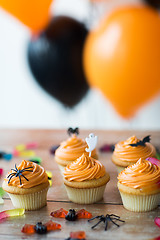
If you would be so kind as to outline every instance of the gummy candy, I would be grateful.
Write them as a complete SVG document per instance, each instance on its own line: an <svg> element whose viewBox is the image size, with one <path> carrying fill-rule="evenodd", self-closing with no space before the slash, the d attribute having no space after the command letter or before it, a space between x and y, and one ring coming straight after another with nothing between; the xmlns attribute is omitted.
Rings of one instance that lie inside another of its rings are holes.
<svg viewBox="0 0 160 240"><path fill-rule="evenodd" d="M77 219L77 215L75 210L74 209L70 209L68 213L65 217L66 220L71 221L75 221Z"/></svg>
<svg viewBox="0 0 160 240"><path fill-rule="evenodd" d="M77 232L71 232L70 234L70 238L73 239L85 239L86 237L86 235L84 231L79 231Z"/></svg>
<svg viewBox="0 0 160 240"><path fill-rule="evenodd" d="M160 218L158 217L157 216L154 220L155 224L159 227L160 227Z"/></svg>
<svg viewBox="0 0 160 240"><path fill-rule="evenodd" d="M14 157L15 155L15 157L19 156L19 150L18 152L15 148L12 153Z"/></svg>
<svg viewBox="0 0 160 240"><path fill-rule="evenodd" d="M51 187L52 185L52 172L50 171L46 171L46 175L47 174L50 185Z"/></svg>
<svg viewBox="0 0 160 240"><path fill-rule="evenodd" d="M0 212L0 220L6 218L10 217L19 216L23 215L25 211L25 209L21 208L18 209L8 210Z"/></svg>
<svg viewBox="0 0 160 240"><path fill-rule="evenodd" d="M3 173L3 169L1 167L0 169L0 175L4 174Z"/></svg>
<svg viewBox="0 0 160 240"><path fill-rule="evenodd" d="M18 151L24 151L26 148L25 144L20 144L18 145L14 148Z"/></svg>
<svg viewBox="0 0 160 240"><path fill-rule="evenodd" d="M106 144L104 145L99 149L101 153L102 152L113 152L114 150L114 145L110 144Z"/></svg>
<svg viewBox="0 0 160 240"><path fill-rule="evenodd" d="M51 214L49 214L53 217L60 218L65 218L65 217L68 213L68 211L67 211L62 208L61 209L51 212Z"/></svg>
<svg viewBox="0 0 160 240"><path fill-rule="evenodd" d="M22 157L34 157L35 156L35 152L31 150L27 150L29 151L23 151L19 152L19 156Z"/></svg>
<svg viewBox="0 0 160 240"><path fill-rule="evenodd" d="M35 229L35 225L25 224L22 229L21 232L29 234L32 234L36 232Z"/></svg>
<svg viewBox="0 0 160 240"><path fill-rule="evenodd" d="M3 158L8 161L12 159L13 155L9 153L7 153L3 155Z"/></svg>
<svg viewBox="0 0 160 240"><path fill-rule="evenodd" d="M31 142L26 144L26 149L36 149L38 147L38 143L36 142Z"/></svg>
<svg viewBox="0 0 160 240"><path fill-rule="evenodd" d="M146 160L150 161L151 163L156 165L160 167L160 160L157 159L152 157L148 157Z"/></svg>
<svg viewBox="0 0 160 240"><path fill-rule="evenodd" d="M47 227L47 231L57 230L61 229L61 225L52 221L53 220L51 220L44 225Z"/></svg>
<svg viewBox="0 0 160 240"><path fill-rule="evenodd" d="M50 150L50 153L54 155L56 150L59 146L60 145L54 145L56 146L52 146Z"/></svg>
<svg viewBox="0 0 160 240"><path fill-rule="evenodd" d="M85 210L86 209L82 209L78 211L77 212L77 218L80 219L88 219L92 218L92 214Z"/></svg>
<svg viewBox="0 0 160 240"><path fill-rule="evenodd" d="M2 197L5 193L5 192L0 186L0 197Z"/></svg>
<svg viewBox="0 0 160 240"><path fill-rule="evenodd" d="M38 157L33 157L28 160L32 162L33 162L39 165L41 164L42 160L42 158Z"/></svg>
<svg viewBox="0 0 160 240"><path fill-rule="evenodd" d="M61 225L50 220L50 222L49 220L46 224L42 224L42 222L35 223L37 224L35 225L25 224L22 229L21 231L24 233L29 234L37 233L40 234L44 234L48 232L49 231L57 230L61 229Z"/></svg>
<svg viewBox="0 0 160 240"><path fill-rule="evenodd" d="M0 158L3 158L4 154L6 154L6 152L0 151Z"/></svg>

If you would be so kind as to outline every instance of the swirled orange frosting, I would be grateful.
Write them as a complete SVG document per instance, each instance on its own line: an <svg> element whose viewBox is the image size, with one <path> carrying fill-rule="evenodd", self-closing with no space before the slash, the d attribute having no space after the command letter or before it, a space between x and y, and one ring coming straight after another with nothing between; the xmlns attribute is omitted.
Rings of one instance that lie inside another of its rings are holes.
<svg viewBox="0 0 160 240"><path fill-rule="evenodd" d="M106 172L104 166L97 160L93 159L93 158L88 156L85 154L84 153L81 157L74 161L69 164L65 169L63 175L64 173L64 178L69 181L74 181L81 182L87 180L98 179L104 176Z"/></svg>
<svg viewBox="0 0 160 240"><path fill-rule="evenodd" d="M63 141L58 149L56 150L55 155L57 157L64 160L71 160L71 161L75 160L79 157L85 152L85 148L89 147L88 146L87 143L83 140L79 138L74 134L72 136L65 141ZM94 149L92 152L92 156L94 156L96 154L96 150Z"/></svg>
<svg viewBox="0 0 160 240"><path fill-rule="evenodd" d="M16 178L15 175L12 177L8 185L11 186L15 186L21 188L31 188L39 185L43 183L48 182L48 177L43 167L42 167L35 163L29 161L23 160L19 166L17 166L18 171L19 170L23 170L25 168L30 168L25 170L31 170L29 171L23 171L23 173L22 173L28 180L28 181L21 175L20 177L21 179L22 184L20 186L20 180L18 176ZM5 179L4 180L8 182L9 178L7 178L8 175L12 173L15 173L15 171L11 170L7 175Z"/></svg>
<svg viewBox="0 0 160 240"><path fill-rule="evenodd" d="M140 141L136 136L133 136L129 138L125 141L122 141L118 143L115 145L115 149L113 153L113 155L121 161L134 162L138 161L139 158L141 158L145 160L148 157L153 157L156 155L156 151L153 145L152 144L147 142L144 146L140 146L140 145L135 147L128 145L130 144L134 144Z"/></svg>
<svg viewBox="0 0 160 240"><path fill-rule="evenodd" d="M119 173L118 178L118 179L120 183L132 188L137 189L143 189L145 192L145 189L152 189L152 190L160 187L160 168L156 165L155 165L150 162L146 160L139 159L136 163L126 168L121 172Z"/></svg>

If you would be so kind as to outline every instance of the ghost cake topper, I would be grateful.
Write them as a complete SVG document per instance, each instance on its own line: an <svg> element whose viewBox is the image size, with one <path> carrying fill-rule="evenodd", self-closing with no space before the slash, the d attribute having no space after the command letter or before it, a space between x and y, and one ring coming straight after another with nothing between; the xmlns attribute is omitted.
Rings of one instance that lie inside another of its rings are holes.
<svg viewBox="0 0 160 240"><path fill-rule="evenodd" d="M74 129L70 127L71 128L68 128L67 132L69 135L69 136L73 134L74 134L78 135L79 133L79 128L78 127L74 128Z"/></svg>
<svg viewBox="0 0 160 240"><path fill-rule="evenodd" d="M87 151L85 152L89 152L89 157L91 157L91 155L92 151L96 148L98 137L96 136L92 133L90 133L89 135L89 139L88 137L85 139L87 143L88 147L89 148L84 149Z"/></svg>

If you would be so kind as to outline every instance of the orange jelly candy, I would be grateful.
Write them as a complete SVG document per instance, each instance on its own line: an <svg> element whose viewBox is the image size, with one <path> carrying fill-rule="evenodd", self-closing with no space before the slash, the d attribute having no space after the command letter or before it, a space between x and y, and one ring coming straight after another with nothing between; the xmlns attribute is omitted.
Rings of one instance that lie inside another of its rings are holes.
<svg viewBox="0 0 160 240"><path fill-rule="evenodd" d="M44 225L47 227L47 231L57 230L61 229L61 225L52 221L53 220L51 220Z"/></svg>
<svg viewBox="0 0 160 240"><path fill-rule="evenodd" d="M85 239L86 237L86 235L84 231L79 231L77 232L71 232L70 234L70 238L73 239Z"/></svg>
<svg viewBox="0 0 160 240"><path fill-rule="evenodd" d="M61 209L51 212L50 216L51 215L52 217L61 218L65 218L65 217L68 213L68 211L67 211L62 208L59 208Z"/></svg>
<svg viewBox="0 0 160 240"><path fill-rule="evenodd" d="M35 226L36 225L25 224L22 229L21 232L29 234L32 234L36 232L34 228Z"/></svg>
<svg viewBox="0 0 160 240"><path fill-rule="evenodd" d="M80 219L88 219L92 218L92 214L85 210L86 209L82 209L78 211L77 212L77 218Z"/></svg>

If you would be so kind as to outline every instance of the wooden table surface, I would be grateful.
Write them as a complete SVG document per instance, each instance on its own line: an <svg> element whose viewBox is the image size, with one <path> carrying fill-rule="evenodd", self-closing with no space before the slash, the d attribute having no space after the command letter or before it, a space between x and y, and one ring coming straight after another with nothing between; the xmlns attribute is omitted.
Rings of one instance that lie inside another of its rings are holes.
<svg viewBox="0 0 160 240"><path fill-rule="evenodd" d="M36 141L40 144L36 150L36 155L42 158L42 166L47 170L53 171L53 185L49 190L47 200L47 206L37 211L27 211L24 216L11 218L0 223L0 239L59 239L63 240L66 239L71 231L77 231L82 230L86 232L86 240L117 239L127 240L134 239L139 240L148 239L152 239L160 235L160 230L154 223L154 218L160 215L160 208L150 212L142 213L135 213L124 209L116 184L117 184L117 174L115 166L111 163L111 153L99 154L99 159L104 165L111 178L110 182L108 183L105 191L103 200L95 204L87 205L83 205L75 204L69 201L63 184L62 177L53 156L49 152L50 147L59 143L67 138L66 130L0 130L0 150L11 152L16 145ZM118 228L114 225L109 224L109 229L105 232L103 222L94 230L91 229L92 224L87 222L87 220L79 220L75 222L69 222L63 219L54 218L50 216L51 212L60 208L68 209L73 208L77 210L84 208L92 213L93 216L112 213L120 216L126 222ZM136 131L106 131L98 130L86 131L82 130L80 133L80 137L85 138L90 132L94 132L98 137L98 148L105 143L116 143L121 140L124 140L132 135L142 138L151 133L153 145L160 147L160 132ZM59 231L51 232L45 235L40 235L36 234L32 235L25 235L20 231L24 224L34 224L39 221L46 222L49 220L56 221L62 225L62 229ZM13 167L15 163L19 164L23 160L19 158L15 158L8 162L2 159L0 162L0 168L4 169L5 174ZM0 211L11 209L13 209L13 206L7 194L4 197L4 204L0 206ZM3 180L3 176L0 180L0 186Z"/></svg>

